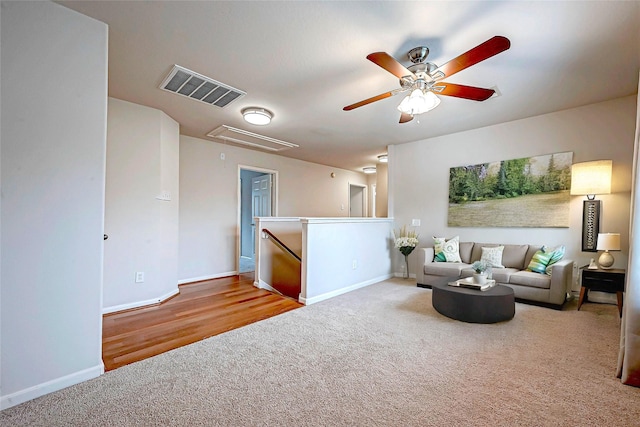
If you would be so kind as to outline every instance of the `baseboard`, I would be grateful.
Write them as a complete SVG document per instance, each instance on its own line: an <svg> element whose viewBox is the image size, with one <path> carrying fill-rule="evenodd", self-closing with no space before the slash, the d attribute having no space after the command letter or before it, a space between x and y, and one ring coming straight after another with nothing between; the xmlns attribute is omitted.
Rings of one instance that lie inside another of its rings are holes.
<svg viewBox="0 0 640 427"><path fill-rule="evenodd" d="M106 307L102 309L102 314L107 314L122 311L138 308L151 305L158 304L174 296L179 293L179 289L177 288L166 294L156 298L148 300L124 304L116 306Z"/></svg>
<svg viewBox="0 0 640 427"><path fill-rule="evenodd" d="M397 272L393 274L393 277L400 278L404 278L404 274L402 273L397 273ZM413 278L414 279L418 277L414 274L409 273L409 278Z"/></svg>
<svg viewBox="0 0 640 427"><path fill-rule="evenodd" d="M259 278L258 282L254 282L254 286L261 289L265 289L271 292L273 292L280 295L284 295L281 292L274 288L272 286L260 279Z"/></svg>
<svg viewBox="0 0 640 427"><path fill-rule="evenodd" d="M215 279L237 275L239 273L236 271L228 271L230 272L225 272L217 274L197 277L190 278L186 279L182 279L178 281L178 285L202 281Z"/></svg>
<svg viewBox="0 0 640 427"><path fill-rule="evenodd" d="M104 366L101 362L99 365L53 380L4 396L0 397L0 411L45 395L94 378L98 377L104 373Z"/></svg>
<svg viewBox="0 0 640 427"><path fill-rule="evenodd" d="M302 304L309 305L355 290L364 287L395 277L391 274L387 274L376 278L357 283L348 287L342 288L309 298L305 298L301 297L299 300Z"/></svg>

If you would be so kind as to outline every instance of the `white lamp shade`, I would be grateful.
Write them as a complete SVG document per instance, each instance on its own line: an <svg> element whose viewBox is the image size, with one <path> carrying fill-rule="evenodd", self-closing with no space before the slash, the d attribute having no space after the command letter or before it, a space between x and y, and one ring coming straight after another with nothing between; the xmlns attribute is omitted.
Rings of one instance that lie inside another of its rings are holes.
<svg viewBox="0 0 640 427"><path fill-rule="evenodd" d="M598 236L596 250L613 251L617 251L621 250L620 239L620 233L599 233Z"/></svg>
<svg viewBox="0 0 640 427"><path fill-rule="evenodd" d="M398 106L398 110L406 114L416 115L417 114L421 114L431 110L440 104L440 100L433 92L429 91L424 92L420 89L415 89L411 94L404 98L400 105Z"/></svg>
<svg viewBox="0 0 640 427"><path fill-rule="evenodd" d="M573 164L571 170L571 186L570 195L586 195L607 194L611 193L611 186L612 164L612 160L600 160Z"/></svg>

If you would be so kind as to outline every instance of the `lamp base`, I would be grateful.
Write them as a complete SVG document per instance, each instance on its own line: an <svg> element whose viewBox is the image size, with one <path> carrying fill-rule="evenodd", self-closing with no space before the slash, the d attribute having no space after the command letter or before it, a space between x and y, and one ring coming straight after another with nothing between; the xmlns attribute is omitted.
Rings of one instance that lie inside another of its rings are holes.
<svg viewBox="0 0 640 427"><path fill-rule="evenodd" d="M604 251L600 256L598 260L598 263L602 269L610 269L612 266L614 262L614 258L608 251Z"/></svg>

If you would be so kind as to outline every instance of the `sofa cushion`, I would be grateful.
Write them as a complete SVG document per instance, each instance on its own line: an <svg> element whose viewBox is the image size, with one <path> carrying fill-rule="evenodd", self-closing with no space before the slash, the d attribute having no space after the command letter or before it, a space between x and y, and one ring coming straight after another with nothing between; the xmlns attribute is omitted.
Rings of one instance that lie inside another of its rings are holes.
<svg viewBox="0 0 640 427"><path fill-rule="evenodd" d="M512 275L518 273L520 270L513 268L504 268L492 270L492 277L496 282L501 283L511 283L511 279Z"/></svg>
<svg viewBox="0 0 640 427"><path fill-rule="evenodd" d="M502 258L503 254L504 246L497 246L489 248L487 247L482 247L481 260L486 262L490 266L493 268L504 268L504 265L502 265Z"/></svg>
<svg viewBox="0 0 640 427"><path fill-rule="evenodd" d="M525 268L525 256L530 245L518 245L508 244L502 245L491 243L475 243L472 252L471 261L481 260L482 247L491 247L504 246L502 258L502 265L508 268L514 268L521 270Z"/></svg>
<svg viewBox="0 0 640 427"><path fill-rule="evenodd" d="M525 267L524 261L529 245L505 245L504 244L505 248L503 252L503 265L508 268L514 268L520 270L524 269Z"/></svg>
<svg viewBox="0 0 640 427"><path fill-rule="evenodd" d="M439 263L429 263L425 264L424 269L424 273L428 275L432 275L452 277L460 277L461 270L469 267L469 265L464 263Z"/></svg>
<svg viewBox="0 0 640 427"><path fill-rule="evenodd" d="M512 268L500 268L498 269L492 269L491 274L491 278L498 283L510 283L511 277L514 274L520 271L520 270ZM460 278L470 277L474 274L474 270L470 268L463 268L460 274Z"/></svg>
<svg viewBox="0 0 640 427"><path fill-rule="evenodd" d="M551 282L551 278L545 274L541 274L528 271L520 271L511 275L509 284L522 285L526 286L539 288L544 289L549 289Z"/></svg>
<svg viewBox="0 0 640 427"><path fill-rule="evenodd" d="M474 242L460 242L459 245L459 251L460 257L463 263L471 264L472 262L471 258L472 250L474 246Z"/></svg>

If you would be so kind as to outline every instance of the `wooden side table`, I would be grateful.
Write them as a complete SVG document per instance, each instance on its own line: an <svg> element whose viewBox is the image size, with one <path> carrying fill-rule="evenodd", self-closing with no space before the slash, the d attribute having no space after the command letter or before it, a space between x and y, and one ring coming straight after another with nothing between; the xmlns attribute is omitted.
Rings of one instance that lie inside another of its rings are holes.
<svg viewBox="0 0 640 427"><path fill-rule="evenodd" d="M588 301L588 291L591 290L612 293L616 292L617 298L617 304L620 316L622 315L623 297L623 293L625 289L625 275L626 271L623 269L588 269L586 265L581 268L581 287L577 310L579 310L584 301Z"/></svg>

